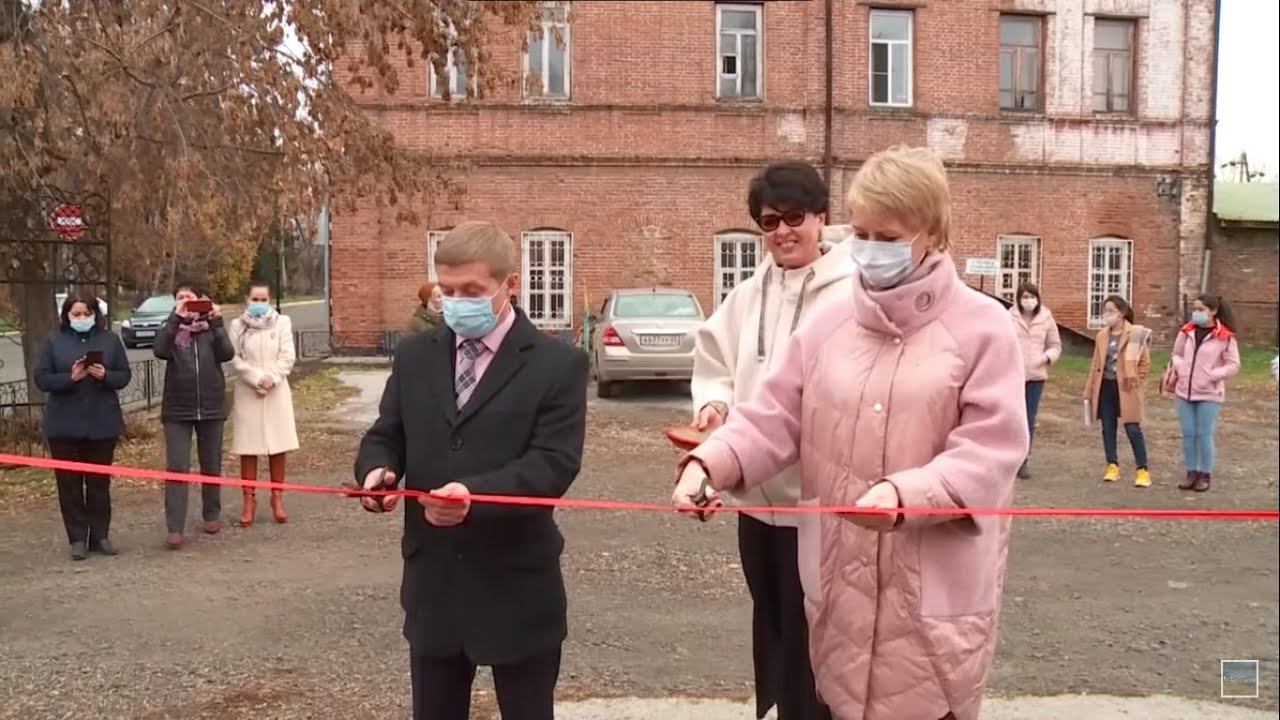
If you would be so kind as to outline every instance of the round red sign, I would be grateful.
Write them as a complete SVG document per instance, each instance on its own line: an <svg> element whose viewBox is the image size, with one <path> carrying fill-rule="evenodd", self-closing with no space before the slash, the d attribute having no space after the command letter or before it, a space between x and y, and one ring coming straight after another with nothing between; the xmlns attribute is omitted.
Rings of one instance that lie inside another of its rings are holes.
<svg viewBox="0 0 1280 720"><path fill-rule="evenodd" d="M87 226L80 205L65 203L57 206L52 212L50 218L50 226L53 231L64 239L75 240L79 238L86 232Z"/></svg>

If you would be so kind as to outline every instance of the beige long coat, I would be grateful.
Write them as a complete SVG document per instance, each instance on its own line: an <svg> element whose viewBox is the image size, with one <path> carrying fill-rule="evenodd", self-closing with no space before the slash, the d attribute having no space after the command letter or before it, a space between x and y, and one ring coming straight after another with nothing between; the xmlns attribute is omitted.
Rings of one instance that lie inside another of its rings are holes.
<svg viewBox="0 0 1280 720"><path fill-rule="evenodd" d="M291 394L288 378L296 359L291 320L286 315L279 315L271 326L261 329L249 328L240 317L231 324L230 339L237 352L231 363L237 376L234 391L232 454L253 456L272 455L296 450L299 446ZM275 385L264 397L255 390L262 378L269 375L275 380Z"/></svg>

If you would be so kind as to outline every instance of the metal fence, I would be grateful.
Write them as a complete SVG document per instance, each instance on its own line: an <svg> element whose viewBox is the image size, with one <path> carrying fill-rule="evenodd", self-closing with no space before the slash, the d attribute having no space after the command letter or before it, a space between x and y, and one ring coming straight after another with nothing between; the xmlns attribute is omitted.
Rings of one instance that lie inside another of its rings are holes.
<svg viewBox="0 0 1280 720"><path fill-rule="evenodd" d="M332 357L390 357L403 334L397 331L373 331L338 333L326 331L294 331L295 353L299 359L322 359Z"/></svg>
<svg viewBox="0 0 1280 720"><path fill-rule="evenodd" d="M150 409L159 403L162 391L166 364L163 360L153 359L130 362L131 378L130 383L119 392L120 404L127 410ZM17 406L41 406L41 401L30 398L25 378L0 384L0 412L7 408Z"/></svg>

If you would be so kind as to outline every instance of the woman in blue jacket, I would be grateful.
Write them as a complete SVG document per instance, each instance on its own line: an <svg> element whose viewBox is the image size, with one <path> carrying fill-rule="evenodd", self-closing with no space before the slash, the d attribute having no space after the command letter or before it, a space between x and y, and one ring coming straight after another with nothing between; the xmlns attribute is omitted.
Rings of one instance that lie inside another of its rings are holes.
<svg viewBox="0 0 1280 720"><path fill-rule="evenodd" d="M41 348L34 373L35 385L46 394L43 427L51 458L103 465L112 464L115 447L124 427L118 392L130 383L131 372L122 342L109 328L96 299L72 294L67 297L60 311L60 329L49 336ZM111 510L108 475L104 474L55 470L60 508L74 561L86 559L89 550L113 556L117 552L108 539Z"/></svg>

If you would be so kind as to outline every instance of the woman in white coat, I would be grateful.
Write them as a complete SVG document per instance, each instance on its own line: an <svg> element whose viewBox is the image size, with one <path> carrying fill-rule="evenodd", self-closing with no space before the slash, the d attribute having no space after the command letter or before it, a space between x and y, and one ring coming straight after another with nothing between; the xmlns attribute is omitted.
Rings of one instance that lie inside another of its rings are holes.
<svg viewBox="0 0 1280 720"><path fill-rule="evenodd" d="M232 454L240 456L241 479L257 480L259 456L268 456L271 483L283 483L285 476L285 454L299 447L288 377L296 360L290 317L278 314L271 306L270 291L266 285L256 284L249 289L243 314L232 322L230 337L236 353L232 362L237 378L234 395ZM256 509L256 494L254 488L245 488L243 512L240 521L242 526L252 526ZM273 519L278 523L285 523L287 518L283 505L283 491L272 489L270 503Z"/></svg>

